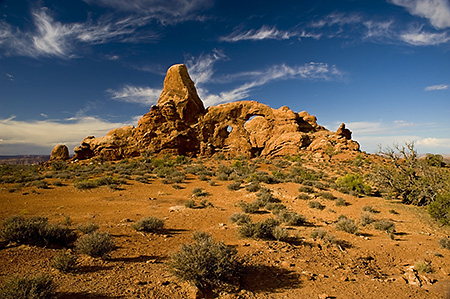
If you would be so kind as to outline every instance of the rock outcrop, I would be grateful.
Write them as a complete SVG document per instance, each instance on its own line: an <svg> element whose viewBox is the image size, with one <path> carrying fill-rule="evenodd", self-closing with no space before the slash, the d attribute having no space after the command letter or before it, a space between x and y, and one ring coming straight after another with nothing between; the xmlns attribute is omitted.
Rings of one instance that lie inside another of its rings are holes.
<svg viewBox="0 0 450 299"><path fill-rule="evenodd" d="M50 157L50 161L64 160L68 160L69 158L69 151L66 145L60 144L61 145L56 145L52 150Z"/></svg>
<svg viewBox="0 0 450 299"><path fill-rule="evenodd" d="M137 127L129 126L112 130L106 136L97 138L88 135L74 150L75 154L74 159L84 159L95 157L106 160L116 160L139 155L144 152L151 151L155 153L210 157L219 153L230 157L241 155L249 157L260 156L269 158L297 154L302 151L308 151L325 153L331 149L335 151L349 150L358 152L359 144L351 139L351 132L342 124L335 133L317 124L316 117L304 111L297 113L284 106L278 109L273 109L266 105L253 101L241 101L212 106L206 109L199 97L185 65L179 64L169 68L159 100L138 122Z"/></svg>

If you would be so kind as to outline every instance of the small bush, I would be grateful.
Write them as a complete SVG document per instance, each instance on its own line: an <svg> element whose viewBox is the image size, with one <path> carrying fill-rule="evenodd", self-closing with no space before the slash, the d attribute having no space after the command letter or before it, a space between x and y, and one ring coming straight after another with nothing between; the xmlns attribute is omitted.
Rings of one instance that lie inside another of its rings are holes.
<svg viewBox="0 0 450 299"><path fill-rule="evenodd" d="M210 235L205 233L194 235L195 243L182 245L179 251L172 255L169 265L172 273L179 278L189 281L201 289L216 286L220 286L224 283L231 283L238 279L242 269L242 265L237 256L237 251L232 247L228 246L221 242L215 242Z"/></svg>
<svg viewBox="0 0 450 299"><path fill-rule="evenodd" d="M308 207L317 209L322 210L326 207L319 202L317 201L309 201L308 203Z"/></svg>
<svg viewBox="0 0 450 299"><path fill-rule="evenodd" d="M241 237L260 239L267 240L275 240L274 231L275 227L279 225L278 221L272 218L268 218L263 221L254 223L248 223L243 225L239 227L238 232Z"/></svg>
<svg viewBox="0 0 450 299"><path fill-rule="evenodd" d="M273 238L278 241L284 241L288 240L289 236L289 233L287 229L279 226L277 226L273 228L272 233Z"/></svg>
<svg viewBox="0 0 450 299"><path fill-rule="evenodd" d="M262 188L256 195L258 200L261 204L262 207L268 203L276 203L280 202L280 200L272 195L271 190L266 188Z"/></svg>
<svg viewBox="0 0 450 299"><path fill-rule="evenodd" d="M95 231L91 233L83 236L78 239L76 243L76 249L82 253L86 254L93 257L97 257L106 258L109 253L115 249L115 244L111 236L107 233L102 233Z"/></svg>
<svg viewBox="0 0 450 299"><path fill-rule="evenodd" d="M309 200L310 198L311 197L307 194L305 193L301 193L295 198L302 200Z"/></svg>
<svg viewBox="0 0 450 299"><path fill-rule="evenodd" d="M397 210L392 209L388 211L390 212L389 213L396 215L400 214L396 211Z"/></svg>
<svg viewBox="0 0 450 299"><path fill-rule="evenodd" d="M252 182L250 183L245 187L246 191L251 192L256 192L260 190L260 186L258 182Z"/></svg>
<svg viewBox="0 0 450 299"><path fill-rule="evenodd" d="M194 209L196 206L195 201L191 199L192 200L187 200L184 204L185 207L188 208Z"/></svg>
<svg viewBox="0 0 450 299"><path fill-rule="evenodd" d="M440 246L444 249L449 249L450 251L450 238L446 237L448 238L443 238L438 241Z"/></svg>
<svg viewBox="0 0 450 299"><path fill-rule="evenodd" d="M372 206L367 205L368 206L365 206L361 209L365 212L372 213L378 213L377 209L376 211Z"/></svg>
<svg viewBox="0 0 450 299"><path fill-rule="evenodd" d="M284 204L280 203L268 203L263 207L266 209L270 211L274 214L276 215L277 214L280 212L287 210L287 208Z"/></svg>
<svg viewBox="0 0 450 299"><path fill-rule="evenodd" d="M254 201L249 203L241 202L237 204L239 205L244 213L252 213L250 214L256 213L258 212L260 207L260 202L258 201Z"/></svg>
<svg viewBox="0 0 450 299"><path fill-rule="evenodd" d="M348 174L342 177L341 177L336 180L336 184L338 187L343 189L343 191L347 190L356 192L359 194L370 194L371 190L371 188L368 184L364 183L364 181L362 177L358 174Z"/></svg>
<svg viewBox="0 0 450 299"><path fill-rule="evenodd" d="M325 199L330 200L334 200L335 198L335 196L330 192L324 191L320 191L322 192L318 192L317 195Z"/></svg>
<svg viewBox="0 0 450 299"><path fill-rule="evenodd" d="M230 220L232 223L236 223L237 225L241 225L251 223L251 218L249 215L242 213L235 213L230 216Z"/></svg>
<svg viewBox="0 0 450 299"><path fill-rule="evenodd" d="M346 206L349 204L342 198L337 198L335 201L335 205L338 206Z"/></svg>
<svg viewBox="0 0 450 299"><path fill-rule="evenodd" d="M98 230L99 227L98 224L92 223L94 222L90 222L88 223L80 224L77 226L76 227L78 230L85 234L88 234L93 232L97 230Z"/></svg>
<svg viewBox="0 0 450 299"><path fill-rule="evenodd" d="M0 291L0 298L5 299L24 299L37 298L41 299L52 298L56 288L52 278L44 274L33 277L20 277L16 276L7 281L1 286Z"/></svg>
<svg viewBox="0 0 450 299"><path fill-rule="evenodd" d="M378 230L384 231L391 235L395 232L395 225L393 222L386 220L378 220L373 223L373 227Z"/></svg>
<svg viewBox="0 0 450 299"><path fill-rule="evenodd" d="M0 236L6 240L20 243L36 245L40 246L45 245L54 245L69 246L76 240L77 236L70 228L55 224L49 224L47 218L36 216L38 217L25 218L21 216L14 216L3 220L3 228L0 232Z"/></svg>
<svg viewBox="0 0 450 299"><path fill-rule="evenodd" d="M361 214L361 224L362 226L366 226L376 221L372 218L371 215L367 214L363 214L362 216Z"/></svg>
<svg viewBox="0 0 450 299"><path fill-rule="evenodd" d="M336 229L338 230L348 232L346 233L356 234L358 227L354 222L352 219L350 219L343 215L340 215L337 222L335 225Z"/></svg>
<svg viewBox="0 0 450 299"><path fill-rule="evenodd" d="M428 205L428 211L431 216L439 221L443 224L446 225L450 225L450 193L447 193L443 194L438 194L436 198L433 202Z"/></svg>
<svg viewBox="0 0 450 299"><path fill-rule="evenodd" d="M314 228L310 235L311 238L316 239L323 239L327 234L328 233L326 229L316 228L315 230Z"/></svg>
<svg viewBox="0 0 450 299"><path fill-rule="evenodd" d="M418 272L425 273L429 273L433 272L433 269L431 265L431 262L423 261L417 261L416 263L415 261L414 267Z"/></svg>
<svg viewBox="0 0 450 299"><path fill-rule="evenodd" d="M234 191L239 190L241 185L241 183L239 182L235 182L231 183L228 185L227 186L228 189Z"/></svg>
<svg viewBox="0 0 450 299"><path fill-rule="evenodd" d="M306 220L306 217L296 212L283 210L276 214L279 220L283 223L287 225L293 226L297 226L305 224Z"/></svg>
<svg viewBox="0 0 450 299"><path fill-rule="evenodd" d="M303 193L307 193L311 194L314 193L314 188L309 186L300 186L298 190L299 192Z"/></svg>
<svg viewBox="0 0 450 299"><path fill-rule="evenodd" d="M198 187L193 189L192 194L197 197L207 196L209 195L208 192L204 191L202 188L198 188Z"/></svg>
<svg viewBox="0 0 450 299"><path fill-rule="evenodd" d="M164 220L151 216L152 217L147 217L140 220L132 226L135 230L139 231L148 232L158 232L162 230L164 226Z"/></svg>
<svg viewBox="0 0 450 299"><path fill-rule="evenodd" d="M77 261L77 257L74 255L70 253L63 251L58 252L53 258L51 262L51 266L59 271L67 273L68 272L73 272L76 270L78 262Z"/></svg>

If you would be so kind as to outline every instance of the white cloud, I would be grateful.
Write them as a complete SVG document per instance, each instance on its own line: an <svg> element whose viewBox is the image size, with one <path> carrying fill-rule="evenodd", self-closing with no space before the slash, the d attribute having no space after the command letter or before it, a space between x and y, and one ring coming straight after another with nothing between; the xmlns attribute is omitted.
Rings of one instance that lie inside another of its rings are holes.
<svg viewBox="0 0 450 299"><path fill-rule="evenodd" d="M278 30L275 26L271 27L267 26L263 26L257 30L253 29L243 32L240 30L234 32L227 36L219 38L219 40L227 42L236 42L246 40L258 41L271 39L274 40L287 40L293 38L312 38L319 39L321 35L317 34L308 33L304 31L294 31L296 30L288 31Z"/></svg>
<svg viewBox="0 0 450 299"><path fill-rule="evenodd" d="M430 138L419 139L417 142L418 145L434 148L438 147L442 147L450 149L450 138Z"/></svg>
<svg viewBox="0 0 450 299"><path fill-rule="evenodd" d="M72 58L77 56L76 46L83 44L93 45L96 44L102 44L113 41L120 42L151 42L157 39L158 35L152 31L139 32L139 34L134 34L139 28L148 24L151 19L144 17L138 17L115 20L109 17L102 17L94 23L91 19L84 23L71 23L65 24L55 21L49 10L45 8L41 8L32 12L34 31L23 31L10 25L3 21L0 21L0 47L6 55L15 56L27 56L36 58L43 56L66 58Z"/></svg>
<svg viewBox="0 0 450 299"><path fill-rule="evenodd" d="M17 121L13 116L7 119L0 119L0 155L27 154L50 154L52 148L58 144L66 144L71 150L81 142L86 136L93 135L97 137L105 136L109 130L127 125L134 124L134 120L129 123L116 123L110 122L94 117L81 117L68 119L63 121L53 120L31 121ZM37 149L41 152L34 152L30 149ZM22 152L17 152L18 148Z"/></svg>
<svg viewBox="0 0 450 299"><path fill-rule="evenodd" d="M438 45L448 43L450 40L450 36L446 32L438 33L425 32L421 30L416 30L400 34L400 39L405 42L412 45L417 46L423 46Z"/></svg>
<svg viewBox="0 0 450 299"><path fill-rule="evenodd" d="M427 86L425 89L425 91L443 90L447 90L449 87L449 85L448 84L441 84L437 85Z"/></svg>
<svg viewBox="0 0 450 299"><path fill-rule="evenodd" d="M393 4L404 7L410 14L428 19L433 26L438 29L444 29L450 27L450 6L448 0L390 0Z"/></svg>
<svg viewBox="0 0 450 299"><path fill-rule="evenodd" d="M13 81L15 80L14 76L10 74L7 73L5 74L8 79L8 80Z"/></svg>
<svg viewBox="0 0 450 299"><path fill-rule="evenodd" d="M197 14L202 11L211 7L213 2L209 0L130 0L126 1L120 0L82 0L90 5L94 5L112 8L121 12L144 15L157 20L162 23L177 23L188 20L199 19L202 17Z"/></svg>
<svg viewBox="0 0 450 299"><path fill-rule="evenodd" d="M156 89L148 87L138 87L129 85L125 85L122 89L118 90L112 90L110 89L106 91L112 95L112 99L123 102L131 103L135 103L148 106L151 105L156 104L159 97L161 93L162 89Z"/></svg>
<svg viewBox="0 0 450 299"><path fill-rule="evenodd" d="M202 85L200 84L211 82L212 78L214 74L214 64L219 61L228 59L226 55L222 51L218 50L214 50L213 53L200 55L198 58L191 57L187 59L185 63L188 69L190 76L194 82L197 86Z"/></svg>

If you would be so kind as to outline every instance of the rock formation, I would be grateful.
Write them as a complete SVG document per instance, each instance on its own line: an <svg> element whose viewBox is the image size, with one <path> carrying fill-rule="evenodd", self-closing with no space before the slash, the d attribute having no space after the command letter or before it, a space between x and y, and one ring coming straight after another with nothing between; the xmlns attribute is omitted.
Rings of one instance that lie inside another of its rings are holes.
<svg viewBox="0 0 450 299"><path fill-rule="evenodd" d="M316 118L304 111L297 113L284 106L278 109L273 109L266 105L253 101L241 101L212 106L206 109L199 97L185 65L179 64L169 68L159 100L138 122L137 127L129 126L112 130L106 136L98 138L89 135L74 150L75 154L74 159L84 159L95 157L106 160L117 160L129 157L137 156L146 151L157 153L209 157L219 153L230 157L241 155L249 157L260 156L270 158L297 154L302 151L323 152L329 149L336 151L348 150L359 151L359 144L351 139L351 132L342 124L334 134L316 123Z"/></svg>
<svg viewBox="0 0 450 299"><path fill-rule="evenodd" d="M50 157L50 161L64 160L68 160L69 158L69 151L66 145L60 144L61 145L56 145L52 150Z"/></svg>

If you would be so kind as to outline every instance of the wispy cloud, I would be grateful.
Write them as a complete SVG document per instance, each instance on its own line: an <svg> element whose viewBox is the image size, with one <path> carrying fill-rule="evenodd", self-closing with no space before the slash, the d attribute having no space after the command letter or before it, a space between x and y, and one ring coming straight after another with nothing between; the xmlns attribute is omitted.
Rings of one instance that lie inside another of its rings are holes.
<svg viewBox="0 0 450 299"><path fill-rule="evenodd" d="M106 7L111 8L124 13L132 13L146 16L150 18L155 19L162 23L168 23L170 24L177 23L189 20L202 19L202 17L199 13L209 8L213 5L213 2L209 0L130 0L126 1L120 0L82 0L91 5Z"/></svg>
<svg viewBox="0 0 450 299"><path fill-rule="evenodd" d="M135 34L139 28L144 26L151 22L149 18L142 17L128 18L117 20L112 19L112 17L101 17L96 22L89 20L83 23L78 22L65 24L55 20L50 11L46 8L42 8L32 11L32 18L34 30L26 31L22 31L18 28L14 28L9 24L0 20L0 48L6 55L15 56L27 56L36 58L41 56L67 58L71 58L76 57L76 48L80 45L89 45L102 44L113 41L118 42L152 42L159 38L158 34L148 30L139 34Z"/></svg>
<svg viewBox="0 0 450 299"><path fill-rule="evenodd" d="M71 149L78 145L87 135L93 135L98 137L105 136L108 131L112 129L136 123L132 120L128 123L109 122L96 117L88 116L71 118L66 120L18 121L13 116L7 119L0 119L0 155L10 155L17 154L17 149L22 149L20 153L27 154L50 154L51 149L57 144L66 144ZM34 151L38 148L39 152Z"/></svg>
<svg viewBox="0 0 450 299"><path fill-rule="evenodd" d="M439 147L442 148L446 148L450 150L450 138L433 138L429 137L431 138L427 138L419 139L416 144L428 147L435 148Z"/></svg>
<svg viewBox="0 0 450 299"><path fill-rule="evenodd" d="M319 34L308 33L305 31L300 31L294 30L286 31L277 29L276 26L271 26L273 27L263 25L259 30L251 29L246 31L238 30L234 32L229 35L219 38L220 41L231 42L237 42L247 40L253 41L268 40L287 40L293 38L299 38L297 39L306 38L310 38L319 39L321 35Z"/></svg>
<svg viewBox="0 0 450 299"><path fill-rule="evenodd" d="M14 81L15 80L14 76L8 73L5 74L5 76L9 79L7 80Z"/></svg>
<svg viewBox="0 0 450 299"><path fill-rule="evenodd" d="M446 0L390 0L390 2L396 5L404 7L410 14L424 18L428 19L433 26L438 29L444 29L450 27L450 3Z"/></svg>
<svg viewBox="0 0 450 299"><path fill-rule="evenodd" d="M129 85L125 85L124 87L118 90L114 90L110 89L106 91L111 95L111 98L118 101L130 103L134 103L148 106L151 105L156 104L162 90L148 87L138 87Z"/></svg>
<svg viewBox="0 0 450 299"><path fill-rule="evenodd" d="M441 84L437 85L427 86L425 89L425 91L429 91L442 90L446 90L450 87L449 86L448 84Z"/></svg>
<svg viewBox="0 0 450 299"><path fill-rule="evenodd" d="M443 44L450 42L450 36L447 32L435 33L427 32L420 30L414 30L410 32L407 32L400 34L400 39L405 42L412 45L417 46L431 46Z"/></svg>

